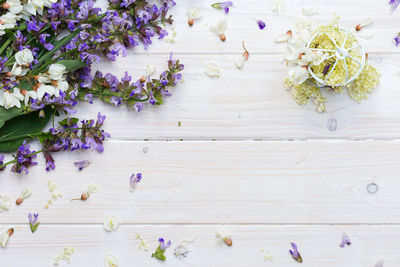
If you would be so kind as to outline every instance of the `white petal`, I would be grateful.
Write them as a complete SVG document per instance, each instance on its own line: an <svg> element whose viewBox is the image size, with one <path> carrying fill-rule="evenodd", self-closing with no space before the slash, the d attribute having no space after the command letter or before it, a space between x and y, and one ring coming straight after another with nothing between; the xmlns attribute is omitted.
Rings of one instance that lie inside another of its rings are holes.
<svg viewBox="0 0 400 267"><path fill-rule="evenodd" d="M203 15L202 10L199 8L193 7L189 7L186 11L186 13L189 19L200 19Z"/></svg>
<svg viewBox="0 0 400 267"><path fill-rule="evenodd" d="M11 205L11 198L7 196L1 196L0 199L0 211L3 210L8 210Z"/></svg>
<svg viewBox="0 0 400 267"><path fill-rule="evenodd" d="M90 194L98 192L98 186L96 184L92 184L87 187L87 192Z"/></svg>
<svg viewBox="0 0 400 267"><path fill-rule="evenodd" d="M246 60L246 59L242 54L235 62L235 63L237 67L237 68L242 69L243 66Z"/></svg>
<svg viewBox="0 0 400 267"><path fill-rule="evenodd" d="M104 266L107 267L119 267L119 263L116 257L112 254L109 254L105 257L104 262Z"/></svg>
<svg viewBox="0 0 400 267"><path fill-rule="evenodd" d="M23 199L25 199L31 196L32 192L28 189L23 189L21 192L19 197Z"/></svg>
<svg viewBox="0 0 400 267"><path fill-rule="evenodd" d="M372 18L368 17L369 18L365 18L361 21L360 25L363 27L370 25L374 22Z"/></svg>
<svg viewBox="0 0 400 267"><path fill-rule="evenodd" d="M106 231L112 231L116 230L119 226L119 218L115 216L106 216L104 220L103 226Z"/></svg>
<svg viewBox="0 0 400 267"><path fill-rule="evenodd" d="M146 76L150 76L154 74L156 71L156 67L152 65L147 64L146 67Z"/></svg>
<svg viewBox="0 0 400 267"><path fill-rule="evenodd" d="M318 9L314 7L312 8L303 8L302 11L303 15L307 16L311 16L317 14L318 14Z"/></svg>
<svg viewBox="0 0 400 267"><path fill-rule="evenodd" d="M5 248L9 239L10 235L9 236L8 232L4 232L6 233L1 233L0 236L0 246L3 248Z"/></svg>
<svg viewBox="0 0 400 267"><path fill-rule="evenodd" d="M224 19L220 19L216 26L212 26L211 25L210 30L218 35L224 34L226 32L227 28L227 21Z"/></svg>
<svg viewBox="0 0 400 267"><path fill-rule="evenodd" d="M291 35L286 34L282 34L278 36L277 36L274 41L277 43L281 43L286 42L289 40L290 36Z"/></svg>
<svg viewBox="0 0 400 267"><path fill-rule="evenodd" d="M291 68L289 71L289 78L298 84L301 84L307 80L309 76L309 72L304 68L299 66L297 67Z"/></svg>
<svg viewBox="0 0 400 267"><path fill-rule="evenodd" d="M357 36L358 36L364 39L370 39L374 37L374 32L365 30L363 30L358 32L357 31Z"/></svg>
<svg viewBox="0 0 400 267"><path fill-rule="evenodd" d="M271 5L271 10L277 13L278 14L282 13L285 9L285 0L272 0Z"/></svg>
<svg viewBox="0 0 400 267"><path fill-rule="evenodd" d="M212 62L211 62L207 64L204 69L204 73L205 73L210 77L215 77L219 78L221 75L221 71L219 67L216 63Z"/></svg>

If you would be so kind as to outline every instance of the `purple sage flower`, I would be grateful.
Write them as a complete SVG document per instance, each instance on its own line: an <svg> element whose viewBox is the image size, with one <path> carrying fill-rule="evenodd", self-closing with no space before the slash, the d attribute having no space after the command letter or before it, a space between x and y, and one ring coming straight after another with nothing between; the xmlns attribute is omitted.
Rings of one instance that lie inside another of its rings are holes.
<svg viewBox="0 0 400 267"><path fill-rule="evenodd" d="M229 12L229 7L232 7L233 5L234 4L230 1L225 1L227 2L221 2L212 4L212 7L218 9L222 10L223 9L227 15Z"/></svg>
<svg viewBox="0 0 400 267"><path fill-rule="evenodd" d="M12 167L11 171L16 173L20 173L24 170L27 175L29 172L28 168L37 165L37 163L32 160L37 157L36 156L35 151L30 151L30 145L26 145L26 140L24 140L23 144L18 148L17 154L13 157L17 160L15 163Z"/></svg>
<svg viewBox="0 0 400 267"><path fill-rule="evenodd" d="M341 244L340 242L339 247L344 248L347 244L348 246L351 245L351 242L349 237L347 236L349 235L343 234Z"/></svg>
<svg viewBox="0 0 400 267"><path fill-rule="evenodd" d="M159 238L160 245L159 246L161 250L165 250L171 246L171 241L169 240L166 244L163 238Z"/></svg>
<svg viewBox="0 0 400 267"><path fill-rule="evenodd" d="M134 191L136 189L137 183L139 183L141 181L142 177L142 173L137 173L136 175L133 173L130 178L130 183L131 191Z"/></svg>
<svg viewBox="0 0 400 267"><path fill-rule="evenodd" d="M4 162L4 157L6 156L2 155L0 157L0 166L1 166L4 164L3 160ZM0 171L1 171L5 170L6 166L2 166L4 167L0 167Z"/></svg>
<svg viewBox="0 0 400 267"><path fill-rule="evenodd" d="M260 30L263 30L266 26L265 22L261 20L259 20L258 19L257 24Z"/></svg>
<svg viewBox="0 0 400 267"><path fill-rule="evenodd" d="M74 165L79 168L77 169L80 171L85 168L89 166L90 165L90 161L88 160L82 160L84 161L74 162Z"/></svg>
<svg viewBox="0 0 400 267"><path fill-rule="evenodd" d="M123 98L119 97L112 96L110 100L110 102L116 106L120 105L122 103L122 99Z"/></svg>
<svg viewBox="0 0 400 267"><path fill-rule="evenodd" d="M93 94L86 94L84 98L84 100L91 104L93 104Z"/></svg>
<svg viewBox="0 0 400 267"><path fill-rule="evenodd" d="M400 34L399 32L395 38L394 37L394 42L396 46L399 46L400 44Z"/></svg>
<svg viewBox="0 0 400 267"><path fill-rule="evenodd" d="M33 214L33 216L30 212L28 215L30 227L32 233L34 233L37 229L40 223L39 221L38 223L38 218L39 214L37 213Z"/></svg>
<svg viewBox="0 0 400 267"><path fill-rule="evenodd" d="M390 5L392 10L394 11L400 4L400 0L390 0L389 2L389 6Z"/></svg>
<svg viewBox="0 0 400 267"><path fill-rule="evenodd" d="M291 245L293 249L294 250L289 250L290 253L293 259L295 259L297 262L302 263L302 261L303 261L301 256L297 248L297 245L296 244L292 242Z"/></svg>

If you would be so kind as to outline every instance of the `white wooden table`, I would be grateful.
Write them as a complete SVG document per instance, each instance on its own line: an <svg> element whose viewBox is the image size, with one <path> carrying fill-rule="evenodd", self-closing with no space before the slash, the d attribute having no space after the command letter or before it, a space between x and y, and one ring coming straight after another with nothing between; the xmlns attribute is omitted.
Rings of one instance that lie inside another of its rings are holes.
<svg viewBox="0 0 400 267"><path fill-rule="evenodd" d="M173 95L160 107L148 107L138 114L97 102L93 105L80 104L79 116L93 117L100 111L107 115L106 130L112 134L112 139L106 143L104 152L55 153L56 170L48 173L43 169L43 158L39 157L41 166L32 168L29 176L11 174L7 171L0 174L0 193L16 197L23 186L30 188L34 194L20 206L13 205L9 211L0 213L0 231L20 225L21 229L12 236L6 249L0 249L0 267L52 266L53 258L67 246L76 248L70 266L101 267L106 254L111 252L118 258L121 266L296 266L288 252L290 242L296 242L304 260L303 266L324 267L336 266L369 267L384 258L385 266L399 266L400 207L400 75L400 49L393 46L392 39L400 29L400 10L391 15L386 0L288 0L285 12L279 16L270 11L269 0L237 0L228 16L210 7L211 0L179 0L173 11L177 35L175 43L157 42L146 52L140 47L115 63L99 66L104 71L111 70L122 75L125 70L140 76L147 64L156 65L159 72L165 69L170 50L185 64L184 77L185 83L172 90ZM373 17L376 23L369 29L376 33L373 39L365 41L370 60L383 73L378 90L364 104L356 104L345 95L333 95L328 99L328 113L317 114L312 105L298 106L281 84L288 70L281 61L284 47L274 43L274 37L290 28L295 18L301 15L301 7L319 8L319 15L312 17L316 22L329 22L337 12L343 26L352 28L365 17ZM186 259L176 259L172 248L167 251L167 260L164 264L150 256L158 244L158 237L171 239L174 247L183 239L198 238L190 247L192 251ZM187 26L186 9L189 5L205 7L205 16L191 28ZM227 42L223 43L208 28L223 16L228 20ZM43 208L50 195L46 185L48 180L55 182L63 196L47 209ZM211 79L203 73L204 65L211 61L218 63L223 71L221 79ZM103 218L114 214L122 220L119 229L111 233L103 231ZM85 202L69 200L80 195L90 183L97 183L101 190ZM233 234L233 247L228 247L218 241L215 234L222 226ZM27 212L39 212L41 225L33 235L28 228ZM242 39L251 54L242 71L236 68L234 62L242 52ZM134 193L129 193L129 178L132 172L143 172L144 178ZM88 159L93 163L80 173L73 167L73 161ZM349 248L338 248L343 231L349 235L353 244ZM139 250L135 234L140 234L150 247L149 251ZM337 120L337 129L331 132L326 125L331 117ZM255 19L264 19L268 26L261 32L256 25ZM369 183L376 183L379 190L374 194L368 193L366 188ZM268 250L274 258L272 262L264 261L262 248Z"/></svg>

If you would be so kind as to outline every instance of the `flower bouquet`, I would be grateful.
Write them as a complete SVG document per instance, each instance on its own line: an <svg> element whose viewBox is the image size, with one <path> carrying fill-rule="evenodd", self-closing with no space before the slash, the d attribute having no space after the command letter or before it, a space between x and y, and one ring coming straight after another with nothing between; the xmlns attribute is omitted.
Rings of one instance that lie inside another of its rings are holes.
<svg viewBox="0 0 400 267"><path fill-rule="evenodd" d="M326 106L327 98L322 95L321 89L327 89L336 92L343 92L347 91L350 97L357 102L367 99L369 94L376 88L379 82L379 73L377 69L368 64L364 47L360 42L355 33L346 29L339 27L337 20L328 25L320 25L313 29L311 20L307 18L301 18L297 20L293 31L289 31L284 35L278 37L277 41L287 42L287 49L285 53L285 60L290 67L289 76L284 83L286 88L290 90L298 104L304 105L312 98L318 112L326 111Z"/></svg>
<svg viewBox="0 0 400 267"><path fill-rule="evenodd" d="M84 149L103 151L102 141L110 135L101 130L105 117L99 113L97 120L82 120L70 116L75 113L74 108L80 100L93 103L93 99L97 98L116 106L124 104L136 111L143 110L144 104L159 105L163 103L163 98L170 95L168 88L176 86L181 79L182 65L171 57L168 61L168 69L161 74L159 78L142 77L134 82L128 72L120 79L111 73L103 74L98 71L92 76L94 64L102 60L114 61L118 55L126 56L128 48L132 48L142 43L146 48L151 44L154 37L162 38L168 34L164 26L173 22L167 11L175 5L174 0L163 0L154 5L144 0L108 0L108 11L102 12L92 0L81 1L75 0L0 0L0 152L16 152L13 159L3 164L4 156L0 156L0 170L4 170L7 165L13 164L11 171L19 173L23 171L28 172L28 168L36 164L34 160L37 154L42 152L46 160L46 170L54 169L55 165L51 153L63 150L70 151ZM27 142L38 138L43 148L38 151L31 151ZM47 131L42 130L51 120L53 126ZM56 116L65 116L57 125L54 121Z"/></svg>

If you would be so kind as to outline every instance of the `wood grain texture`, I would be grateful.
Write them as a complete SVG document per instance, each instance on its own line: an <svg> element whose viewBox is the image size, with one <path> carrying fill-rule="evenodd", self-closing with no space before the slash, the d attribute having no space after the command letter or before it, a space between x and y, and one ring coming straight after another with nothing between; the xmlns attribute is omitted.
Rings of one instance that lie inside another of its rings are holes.
<svg viewBox="0 0 400 267"><path fill-rule="evenodd" d="M282 141L194 142L146 142L112 141L107 143L103 154L93 153L69 153L56 155L57 170L47 173L39 167L32 168L30 176L9 174L0 180L1 193L17 195L22 185L32 189L33 195L20 206L14 206L0 217L0 223L25 223L27 212L39 212L44 223L101 223L106 215L117 214L124 223L266 223L282 224L311 223L400 223L400 213L393 212L400 204L398 179L400 152L400 143L392 141L358 142L319 141L295 142ZM47 210L42 210L49 196L46 186L47 179L57 183L64 197L56 202ZM101 192L95 194L86 202L69 200L80 196L90 182L98 184ZM134 193L129 192L129 177L132 172L144 172L144 178ZM89 158L93 163L80 173L72 166L72 162ZM380 190L375 194L368 194L366 187L371 182L378 184ZM148 152L144 153L142 148L147 148Z"/></svg>
<svg viewBox="0 0 400 267"><path fill-rule="evenodd" d="M328 266L326 267L347 266L358 267L373 266L381 259L385 260L385 266L396 266L400 264L397 245L400 234L400 226L359 226L349 225L327 226L281 226L259 225L255 226L241 225L232 225L224 227L232 234L233 246L229 247L217 240L215 233L220 229L222 225L166 225L162 226L146 225L121 225L119 229L112 233L105 232L101 225L42 225L33 236L29 231L28 226L24 225L21 231L15 233L10 241L7 250L0 250L0 256L3 262L17 262L11 267L40 266L52 266L53 258L67 246L74 247L76 251L71 258L71 266L63 262L60 266L98 267L103 265L104 256L111 252L118 258L121 266L270 266L295 266L299 264L292 259L289 254L290 242L296 242L304 261L302 265L313 267ZM150 257L157 245L157 240L159 236L169 239L174 243L166 252L167 262L162 262ZM173 254L173 249L181 240L194 238L198 239L188 247L192 251L187 258L177 259ZM337 245L341 242L342 232L346 232L350 236L352 243L351 247L341 248ZM150 247L149 251L138 250L139 241L135 239L136 233L140 234ZM261 248L267 249L274 258L272 262L264 261ZM22 258L21 251L25 252ZM2 224L1 229L5 228Z"/></svg>
<svg viewBox="0 0 400 267"><path fill-rule="evenodd" d="M166 104L158 107L148 106L138 114L127 110L104 104L99 99L94 105L84 104L77 108L81 116L94 117L99 110L108 116L106 127L113 137L119 139L176 139L180 138L191 139L247 139L251 138L280 139L327 138L370 138L383 139L400 137L400 94L398 88L400 77L396 74L400 67L400 55L370 55L370 62L382 72L380 85L367 101L359 104L350 99L348 95L325 92L328 97L328 113L316 113L314 105L299 106L283 87L283 81L287 76L288 68L283 64L281 55L265 55L251 56L242 70L238 70L234 63L238 55L183 55L179 57L186 67L183 73L185 82L171 91L173 95L166 100ZM167 55L163 56L135 55L136 62L127 57L109 65L116 73L123 73L126 69L140 77L144 72L144 62L157 66L158 72L162 72L166 65ZM215 62L221 67L222 75L221 79L212 79L202 72L207 62ZM333 131L328 130L327 123L330 118L337 119L337 129ZM100 69L107 70L106 65L100 65ZM182 127L177 127L180 120Z"/></svg>
<svg viewBox="0 0 400 267"><path fill-rule="evenodd" d="M147 52L142 48L136 49L135 53L167 53L174 51L181 53L197 54L242 53L241 42L244 40L249 51L260 54L273 53L282 53L284 45L274 43L275 38L293 27L295 19L302 16L302 7L315 7L319 10L319 14L311 17L316 25L320 23L326 24L334 19L334 14L340 15L340 25L349 29L354 29L356 25L360 23L363 18L371 16L374 20L374 24L365 29L374 32L374 38L363 41L369 53L400 53L392 41L394 37L399 30L394 26L398 24L400 17L399 11L391 14L390 8L385 1L367 0L336 0L332 2L311 0L287 0L285 13L278 15L270 10L270 0L258 0L234 1L235 7L231 8L229 15L225 15L223 11L216 10L210 7L214 0L184 0L179 2L171 14L175 14L175 22L173 26L177 34L174 43L163 42L155 43ZM209 30L210 26L216 24L222 17L228 21L227 41L223 43L219 40L218 36ZM192 6L203 8L204 16L191 27L187 25L186 9ZM264 20L267 25L266 30L260 31L256 23L258 19Z"/></svg>

